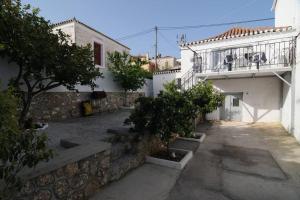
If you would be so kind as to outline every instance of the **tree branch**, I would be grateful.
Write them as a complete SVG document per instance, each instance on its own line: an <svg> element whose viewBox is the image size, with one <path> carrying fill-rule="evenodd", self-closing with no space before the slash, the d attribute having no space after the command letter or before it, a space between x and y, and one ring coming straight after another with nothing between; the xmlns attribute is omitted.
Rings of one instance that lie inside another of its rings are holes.
<svg viewBox="0 0 300 200"><path fill-rule="evenodd" d="M47 86L43 88L32 93L33 96L38 94L44 91L46 91L57 87L63 84L60 83L50 82ZM53 84L54 83L56 84ZM51 85L52 84L54 85Z"/></svg>
<svg viewBox="0 0 300 200"><path fill-rule="evenodd" d="M35 83L34 83L32 87L33 89L41 82L49 79L50 80L54 78L55 77L47 77L43 78L37 79Z"/></svg>
<svg viewBox="0 0 300 200"><path fill-rule="evenodd" d="M22 76L23 70L23 69L22 65L19 65L19 71L17 77L14 82L14 86L17 87L19 86L19 82Z"/></svg>

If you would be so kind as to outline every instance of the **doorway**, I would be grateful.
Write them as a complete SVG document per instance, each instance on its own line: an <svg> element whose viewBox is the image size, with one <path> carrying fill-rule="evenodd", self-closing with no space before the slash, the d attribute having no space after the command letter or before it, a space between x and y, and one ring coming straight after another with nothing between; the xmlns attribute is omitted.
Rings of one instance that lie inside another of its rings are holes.
<svg viewBox="0 0 300 200"><path fill-rule="evenodd" d="M225 96L225 100L221 110L222 110L221 114L221 118L222 120L231 121L241 121L242 119L242 105L243 93L226 93Z"/></svg>

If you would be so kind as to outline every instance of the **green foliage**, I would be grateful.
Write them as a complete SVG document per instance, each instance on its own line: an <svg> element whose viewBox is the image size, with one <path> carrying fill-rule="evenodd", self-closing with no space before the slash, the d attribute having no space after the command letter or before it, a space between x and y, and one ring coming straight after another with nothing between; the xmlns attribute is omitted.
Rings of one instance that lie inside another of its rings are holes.
<svg viewBox="0 0 300 200"><path fill-rule="evenodd" d="M208 113L212 112L220 106L224 100L224 95L215 90L212 85L211 82L200 82L197 84L188 91L189 98L193 101L193 103L197 108L198 112L204 117Z"/></svg>
<svg viewBox="0 0 300 200"><path fill-rule="evenodd" d="M199 113L200 114L211 112L221 104L224 98L222 94L218 93L213 87L211 83L199 83L193 88L186 91L180 91L177 87L174 81L164 85L165 90L160 93L156 98L148 97L143 97L138 99L134 110L125 122L127 124L134 124L134 129L139 132L150 131L150 133L158 135L164 144L168 147L172 134L175 133L189 138L193 129L193 121Z"/></svg>
<svg viewBox="0 0 300 200"><path fill-rule="evenodd" d="M27 113L31 102L34 96L40 93L57 87L62 85L73 90L76 84L88 85L95 87L94 80L101 75L100 70L94 67L93 58L93 53L90 45L86 46L79 46L72 44L70 38L60 30L53 31L53 25L48 21L38 15L40 9L31 9L30 5L21 6L21 0L2 0L0 7L0 41L1 47L0 52L0 56L8 58L10 62L14 62L19 66L18 73L12 80L11 84L15 87L22 100L23 105L21 118L25 119Z"/></svg>
<svg viewBox="0 0 300 200"><path fill-rule="evenodd" d="M166 146L168 147L172 134L178 134L187 136L191 134L192 130L192 120L196 115L196 111L194 106L191 101L186 97L188 97L186 93L182 93L176 90L176 87L174 83L170 83L164 87L168 89L166 91L159 94L157 98L146 97L142 97L137 100L136 103L135 109L130 116L125 122L127 124L134 124L134 130L142 132L146 130L153 134L157 135Z"/></svg>
<svg viewBox="0 0 300 200"><path fill-rule="evenodd" d="M147 63L138 58L135 59L131 57L128 53L125 52L121 53L116 51L112 53L108 53L108 67L112 73L114 77L114 80L119 83L124 90L125 94L125 100L124 104L126 105L126 95L128 91L135 91L142 87L145 84L146 78L151 78L151 74L145 70L141 67L143 65Z"/></svg>
<svg viewBox="0 0 300 200"><path fill-rule="evenodd" d="M1 185L0 190L0 199L12 199L16 192L21 188L22 184L21 180L18 176L18 173L25 167L31 168L37 165L39 161L48 160L52 155L52 151L47 149L46 144L47 138L45 134L39 135L33 131L27 131L23 132L19 129L18 125L17 106L18 102L17 98L13 96L13 90L9 90L5 92L0 92L0 181Z"/></svg>

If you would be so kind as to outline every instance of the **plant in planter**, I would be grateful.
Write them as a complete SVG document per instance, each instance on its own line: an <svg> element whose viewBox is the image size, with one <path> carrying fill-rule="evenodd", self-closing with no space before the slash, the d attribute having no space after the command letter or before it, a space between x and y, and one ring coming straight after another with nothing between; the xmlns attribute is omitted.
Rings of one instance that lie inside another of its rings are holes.
<svg viewBox="0 0 300 200"><path fill-rule="evenodd" d="M170 147L170 142L175 138L177 133L180 133L184 135L189 135L192 131L192 123L191 119L195 117L195 108L191 101L187 97L189 96L185 93L179 92L176 88L175 83L171 83L165 86L165 88L169 88L164 92L160 93L157 98L145 97L139 98L136 102L135 109L130 116L126 121L127 124L134 124L134 130L141 132L148 131L158 137L159 137L164 146L158 154L154 155L156 157L177 161L181 159L186 154L178 151L171 151L169 147Z"/></svg>

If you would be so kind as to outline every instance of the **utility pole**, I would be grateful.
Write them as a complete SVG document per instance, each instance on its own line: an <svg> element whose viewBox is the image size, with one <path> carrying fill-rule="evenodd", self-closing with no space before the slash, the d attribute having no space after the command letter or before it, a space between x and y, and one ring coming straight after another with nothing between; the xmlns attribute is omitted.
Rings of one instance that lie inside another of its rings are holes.
<svg viewBox="0 0 300 200"><path fill-rule="evenodd" d="M158 28L156 25L154 29L155 29L155 71L158 67L157 64L158 64L157 60L158 52Z"/></svg>

